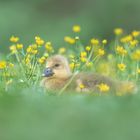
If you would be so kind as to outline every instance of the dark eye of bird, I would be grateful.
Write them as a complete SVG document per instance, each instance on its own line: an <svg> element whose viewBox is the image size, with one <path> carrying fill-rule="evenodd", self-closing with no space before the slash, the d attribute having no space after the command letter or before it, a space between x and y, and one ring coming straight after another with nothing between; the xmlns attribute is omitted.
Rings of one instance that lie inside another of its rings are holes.
<svg viewBox="0 0 140 140"><path fill-rule="evenodd" d="M55 64L55 67L59 67L61 65L59 64Z"/></svg>

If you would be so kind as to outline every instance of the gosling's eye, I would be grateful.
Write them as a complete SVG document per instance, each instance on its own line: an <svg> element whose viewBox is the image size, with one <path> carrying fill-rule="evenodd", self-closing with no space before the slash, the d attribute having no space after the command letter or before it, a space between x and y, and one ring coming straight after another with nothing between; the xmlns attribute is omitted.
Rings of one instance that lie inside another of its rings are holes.
<svg viewBox="0 0 140 140"><path fill-rule="evenodd" d="M59 64L55 64L55 67L59 67L61 65Z"/></svg>

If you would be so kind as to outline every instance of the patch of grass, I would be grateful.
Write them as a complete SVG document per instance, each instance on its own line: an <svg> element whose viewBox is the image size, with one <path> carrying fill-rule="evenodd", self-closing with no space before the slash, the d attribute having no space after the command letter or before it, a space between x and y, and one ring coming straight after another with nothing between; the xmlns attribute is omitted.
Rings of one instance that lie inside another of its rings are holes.
<svg viewBox="0 0 140 140"><path fill-rule="evenodd" d="M73 36L65 36L64 39L65 43L65 47L55 47L52 42L43 40L41 37L37 36L35 37L35 41L31 44L29 46L25 46L20 42L20 38L16 36L12 36L10 39L11 45L9 48L10 52L6 55L5 59L0 59L0 76L1 86L0 91L3 90L7 91L16 85L24 87L38 86L42 77L43 72L48 58L49 57L55 54L59 54L63 55L67 57L70 63L69 65L73 73L77 73L81 71L90 71L106 75L115 79L127 81L132 81L137 84L139 84L140 66L140 54L139 43L140 31L135 30L128 34L126 34L122 28L116 28L114 31L115 39L109 42L109 41L105 39L101 40L96 38L91 38L87 44L83 44L80 36L81 28L78 24L72 27ZM106 92L111 88L105 83L99 83L98 87L101 92ZM80 88L85 86L83 85L79 85Z"/></svg>
<svg viewBox="0 0 140 140"><path fill-rule="evenodd" d="M98 96L70 95L56 96L40 95L40 93L33 93L33 90L28 90L28 94L22 95L18 93L15 95L5 95L0 98L0 139L5 140L17 140L32 139L36 140L41 139L45 139L52 140L50 139L67 140L72 140L70 139L81 140L89 139L122 140L126 139L128 140L135 139L139 139L139 135L140 123L139 124L140 113L139 106L140 98L139 94L135 95L121 97L111 96Z"/></svg>

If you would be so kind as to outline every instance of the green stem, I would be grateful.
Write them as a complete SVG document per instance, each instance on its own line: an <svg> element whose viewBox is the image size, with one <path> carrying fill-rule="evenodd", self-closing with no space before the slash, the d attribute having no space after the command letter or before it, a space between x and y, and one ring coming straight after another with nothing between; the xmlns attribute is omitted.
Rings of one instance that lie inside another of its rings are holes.
<svg viewBox="0 0 140 140"><path fill-rule="evenodd" d="M15 53L16 58L18 62L23 73L24 73L25 75L23 66L18 55L18 53Z"/></svg>
<svg viewBox="0 0 140 140"><path fill-rule="evenodd" d="M76 71L72 76L68 82L68 84L67 82L63 88L62 88L58 94L58 95L62 95L62 94L71 83L75 77L79 72L80 71Z"/></svg>
<svg viewBox="0 0 140 140"><path fill-rule="evenodd" d="M35 60L33 64L33 66L28 80L29 82L31 80L32 76L34 73L36 69L37 64L36 57L35 55L34 61Z"/></svg>
<svg viewBox="0 0 140 140"><path fill-rule="evenodd" d="M92 45L92 48L88 58L88 60L89 62L92 56L94 51L94 47Z"/></svg>
<svg viewBox="0 0 140 140"><path fill-rule="evenodd" d="M123 54L121 61L122 64L124 60L124 56Z"/></svg>
<svg viewBox="0 0 140 140"><path fill-rule="evenodd" d="M138 74L137 70L139 69L139 62L137 60L136 69L136 82L138 79Z"/></svg>

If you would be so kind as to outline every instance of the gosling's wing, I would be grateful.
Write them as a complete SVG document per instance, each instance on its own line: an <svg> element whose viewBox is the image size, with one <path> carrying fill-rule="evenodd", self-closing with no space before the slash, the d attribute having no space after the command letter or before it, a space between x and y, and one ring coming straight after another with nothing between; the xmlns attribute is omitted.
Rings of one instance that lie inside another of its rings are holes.
<svg viewBox="0 0 140 140"><path fill-rule="evenodd" d="M115 85L115 82L111 79L108 77L102 75L89 73L80 73L77 77L77 79L81 80L81 83L85 85L85 87L91 90L96 90L99 88L96 86L102 83L107 84L109 87L110 85L110 88L114 90L115 88L114 89Z"/></svg>

